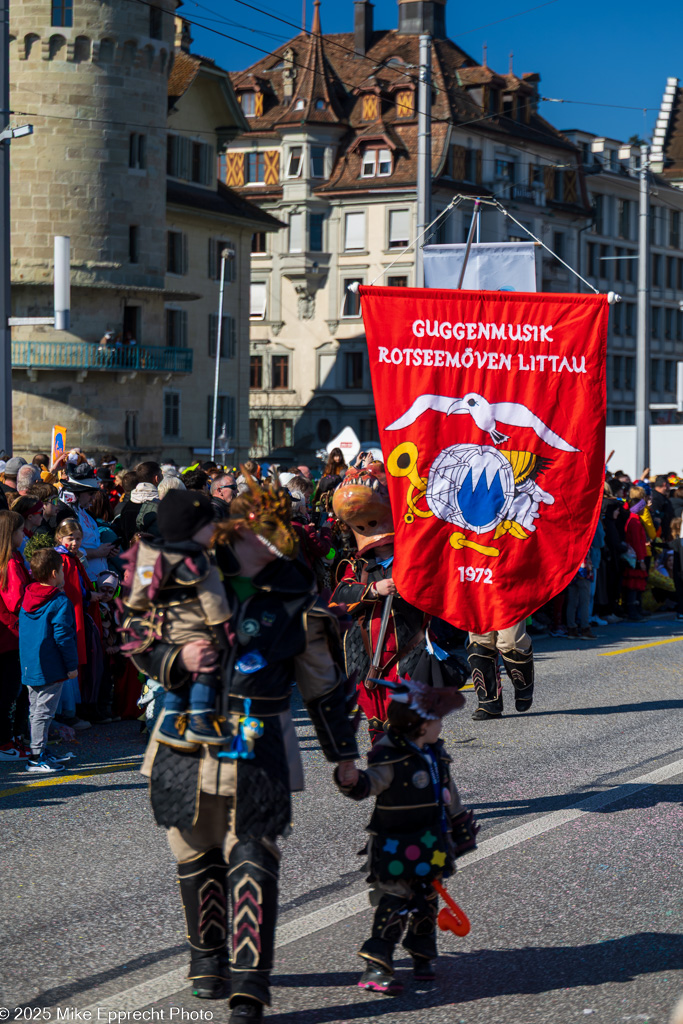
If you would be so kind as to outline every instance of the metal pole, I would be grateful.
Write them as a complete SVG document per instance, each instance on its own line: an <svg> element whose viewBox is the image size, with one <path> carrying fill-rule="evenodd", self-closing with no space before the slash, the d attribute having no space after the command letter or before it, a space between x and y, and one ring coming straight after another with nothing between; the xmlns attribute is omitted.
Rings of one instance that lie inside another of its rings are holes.
<svg viewBox="0 0 683 1024"><path fill-rule="evenodd" d="M419 59L420 63L418 93L418 157L417 180L417 233L418 239L431 221L431 118L431 36L426 34L419 37ZM422 246L418 241L415 251L416 287L424 287L424 267Z"/></svg>
<svg viewBox="0 0 683 1024"><path fill-rule="evenodd" d="M221 256L219 301L216 345L214 387L212 427L211 450L211 461L215 461L219 386L222 330L225 273L225 267L228 256L227 249L222 249Z"/></svg>
<svg viewBox="0 0 683 1024"><path fill-rule="evenodd" d="M640 148L640 171L638 257L637 325L636 376L636 407L635 411L636 433L636 471L639 475L650 463L650 405L649 294L650 246L649 241L649 187L648 183L649 147L644 143Z"/></svg>
<svg viewBox="0 0 683 1024"><path fill-rule="evenodd" d="M458 291L462 286L471 249L475 227L478 223L480 210L480 200L475 200L472 219L468 234L468 237L462 265L457 285Z"/></svg>
<svg viewBox="0 0 683 1024"><path fill-rule="evenodd" d="M7 323L11 313L11 235L10 212L10 141L8 137L0 143L0 229L2 236L0 243L0 404L0 449L10 454L13 449L12 420L11 329ZM9 64L9 0L0 0L0 117L3 129L10 121Z"/></svg>

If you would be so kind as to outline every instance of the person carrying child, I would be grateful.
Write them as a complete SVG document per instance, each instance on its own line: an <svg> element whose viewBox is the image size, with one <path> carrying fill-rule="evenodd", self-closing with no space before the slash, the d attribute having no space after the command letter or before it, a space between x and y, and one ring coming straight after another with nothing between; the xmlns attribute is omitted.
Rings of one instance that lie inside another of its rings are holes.
<svg viewBox="0 0 683 1024"><path fill-rule="evenodd" d="M24 519L19 513L2 509L0 513L0 654L2 658L2 683L0 687L0 761L13 761L26 760L31 753L19 737L25 728L25 707L21 699L21 671L19 653L18 618L25 589L31 580L19 550L24 537Z"/></svg>
<svg viewBox="0 0 683 1024"><path fill-rule="evenodd" d="M447 877L454 871L454 859L475 847L478 829L472 811L463 806L450 775L450 759L439 737L444 717L464 704L464 699L457 688L433 688L415 680L399 678L398 683L384 683L390 694L385 735L370 750L367 770L358 770L351 762L335 769L334 780L343 794L355 800L377 797L369 825L368 859L371 903L376 907L371 936L364 942L358 954L368 963L358 986L389 995L401 993L403 986L394 976L393 951L407 929L402 945L412 956L415 981L434 981L432 962L437 956L436 938L437 894L430 882Z"/></svg>
<svg viewBox="0 0 683 1024"><path fill-rule="evenodd" d="M184 645L201 639L228 648L224 626L231 613L218 569L212 562L208 551L214 534L213 509L209 496L199 492L171 489L158 505L157 524L162 539L142 539L137 548L130 594L123 602L131 613L150 616L145 626L151 636L173 645ZM210 672L195 673L190 680L165 692L163 719L157 732L158 742L183 750L196 750L199 744L224 745L232 743L232 736L224 731L216 711L216 697L221 684L221 670L219 664Z"/></svg>
<svg viewBox="0 0 683 1024"><path fill-rule="evenodd" d="M65 681L78 675L78 652L76 638L76 624L73 606L64 593L64 572L61 556L52 548L36 551L29 565L34 581L27 586L19 615L19 647L22 670L22 682L28 689L31 748L31 759L27 762L26 771L30 773L52 774L64 770L64 762L70 760L73 755L55 756L47 747L49 727L55 717Z"/></svg>

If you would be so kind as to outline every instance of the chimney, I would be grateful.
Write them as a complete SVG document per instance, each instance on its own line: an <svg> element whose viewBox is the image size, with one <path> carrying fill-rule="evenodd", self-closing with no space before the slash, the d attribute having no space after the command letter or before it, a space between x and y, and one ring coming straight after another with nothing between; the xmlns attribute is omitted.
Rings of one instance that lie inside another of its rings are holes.
<svg viewBox="0 0 683 1024"><path fill-rule="evenodd" d="M434 38L441 39L446 38L445 9L446 0L398 0L399 13L398 34L405 35L414 35L429 34Z"/></svg>
<svg viewBox="0 0 683 1024"><path fill-rule="evenodd" d="M354 45L356 56L361 57L365 56L369 47L373 31L373 13L374 5L367 0L355 0L354 5Z"/></svg>

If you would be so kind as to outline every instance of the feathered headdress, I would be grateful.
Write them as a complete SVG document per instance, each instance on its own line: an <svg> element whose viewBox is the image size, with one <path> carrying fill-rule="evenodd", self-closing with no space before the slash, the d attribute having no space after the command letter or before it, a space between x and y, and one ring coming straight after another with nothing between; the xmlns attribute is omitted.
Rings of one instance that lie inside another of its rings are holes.
<svg viewBox="0 0 683 1024"><path fill-rule="evenodd" d="M405 704L423 719L428 720L442 719L465 704L465 699L457 688L453 687L434 688L414 679L399 677L398 682L382 679L372 680L378 684L384 686L392 692L392 701Z"/></svg>
<svg viewBox="0 0 683 1024"><path fill-rule="evenodd" d="M291 524L291 503L288 493L280 485L279 476L267 481L262 485L249 473L245 466L241 466L241 472L248 489L234 498L230 505L230 517L218 523L216 529L216 539L218 543L232 541L235 526L241 524L257 535L261 541L279 557L293 560L297 555L299 543L298 537Z"/></svg>

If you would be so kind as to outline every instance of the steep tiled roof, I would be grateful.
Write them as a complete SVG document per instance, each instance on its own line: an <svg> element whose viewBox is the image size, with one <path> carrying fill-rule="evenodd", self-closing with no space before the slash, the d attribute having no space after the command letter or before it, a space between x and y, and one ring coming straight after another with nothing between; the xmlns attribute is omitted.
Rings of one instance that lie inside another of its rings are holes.
<svg viewBox="0 0 683 1024"><path fill-rule="evenodd" d="M249 131L262 139L279 139L278 130L287 124L328 123L346 129L338 149L337 162L328 181L315 190L320 193L365 189L369 180L360 177L361 155L358 139L386 134L396 146L392 176L372 178L372 190L416 183L417 173L417 131L415 114L419 60L419 37L386 30L372 32L366 54L358 57L352 33L321 34L317 1L313 34L301 33L246 70L230 76L238 91L259 80L264 102L259 116L249 118ZM450 39L434 39L432 49L432 173L442 173L452 125L468 128L473 134L497 137L502 143L529 142L567 151L570 163L576 148L535 111L537 74L501 75L478 63ZM487 95L490 88L515 95L522 112L529 105L529 117L512 118L505 111L489 114ZM412 93L413 114L399 116L399 96ZM369 93L379 94L379 104L363 103ZM305 107L296 109L297 100L305 99Z"/></svg>
<svg viewBox="0 0 683 1024"><path fill-rule="evenodd" d="M683 91L680 87L676 89L669 119L664 150L664 163L662 174L664 178L679 180L683 177Z"/></svg>

